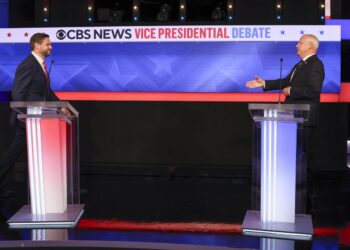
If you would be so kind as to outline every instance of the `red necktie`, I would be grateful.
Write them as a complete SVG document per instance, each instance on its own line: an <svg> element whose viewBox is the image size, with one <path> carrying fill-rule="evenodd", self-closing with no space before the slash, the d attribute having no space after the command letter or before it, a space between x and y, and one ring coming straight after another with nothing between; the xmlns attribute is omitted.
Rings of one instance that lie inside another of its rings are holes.
<svg viewBox="0 0 350 250"><path fill-rule="evenodd" d="M45 61L43 61L43 64L44 72L47 78L49 77L48 71L47 70Z"/></svg>

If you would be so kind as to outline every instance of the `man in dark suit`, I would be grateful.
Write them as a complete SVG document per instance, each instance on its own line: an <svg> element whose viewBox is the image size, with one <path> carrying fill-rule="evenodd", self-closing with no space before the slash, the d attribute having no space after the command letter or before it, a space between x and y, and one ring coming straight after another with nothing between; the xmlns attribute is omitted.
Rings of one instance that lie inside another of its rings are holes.
<svg viewBox="0 0 350 250"><path fill-rule="evenodd" d="M49 36L43 33L35 33L30 39L31 54L20 63L16 70L13 86L11 93L12 101L57 101L58 99L50 87L49 75L45 63L45 58L51 55L52 46ZM13 111L10 118L10 122L15 128L15 135L10 146L0 160L0 199L5 199L13 196L13 191L6 184L7 174L26 147L26 134L25 123L21 122L16 119L17 114ZM67 110L63 110L63 112L68 112Z"/></svg>
<svg viewBox="0 0 350 250"><path fill-rule="evenodd" d="M285 103L292 104L310 104L310 111L308 121L304 123L304 131L303 129L304 139L303 144L307 159L307 183L307 212L312 212L312 207L313 186L312 176L315 168L315 154L314 150L315 136L315 128L318 124L320 104L320 95L325 75L323 63L317 56L317 51L319 46L319 42L316 36L308 34L302 36L296 46L297 50L297 53L301 59L301 61L295 65L289 74L285 78L276 80L264 80L258 76L253 80L246 83L246 87L251 88L255 88L262 87L264 91L280 89L280 83L284 95L286 96Z"/></svg>

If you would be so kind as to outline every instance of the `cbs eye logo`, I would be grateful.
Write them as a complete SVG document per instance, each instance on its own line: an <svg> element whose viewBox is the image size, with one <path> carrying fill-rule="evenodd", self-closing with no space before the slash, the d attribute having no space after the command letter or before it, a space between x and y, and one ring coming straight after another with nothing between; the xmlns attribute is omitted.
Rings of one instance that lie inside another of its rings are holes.
<svg viewBox="0 0 350 250"><path fill-rule="evenodd" d="M56 34L56 37L60 40L62 40L66 38L66 32L63 30L58 30Z"/></svg>

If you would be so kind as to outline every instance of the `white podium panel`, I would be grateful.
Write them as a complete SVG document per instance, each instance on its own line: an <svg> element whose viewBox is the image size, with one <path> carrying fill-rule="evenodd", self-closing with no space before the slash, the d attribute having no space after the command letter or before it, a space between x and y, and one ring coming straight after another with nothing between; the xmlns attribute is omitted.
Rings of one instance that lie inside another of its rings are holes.
<svg viewBox="0 0 350 250"><path fill-rule="evenodd" d="M262 121L261 125L262 134L261 143L261 220L264 222L278 222L276 221L294 223L295 219L295 202L296 178L296 150L297 146L296 142L297 134L297 124L294 122ZM265 111L265 117L277 117L277 111Z"/></svg>

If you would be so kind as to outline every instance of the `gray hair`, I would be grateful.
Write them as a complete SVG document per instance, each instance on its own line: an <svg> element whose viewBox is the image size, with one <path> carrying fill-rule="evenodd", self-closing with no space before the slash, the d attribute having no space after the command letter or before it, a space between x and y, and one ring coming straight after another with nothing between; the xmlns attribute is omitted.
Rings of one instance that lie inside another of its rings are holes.
<svg viewBox="0 0 350 250"><path fill-rule="evenodd" d="M319 40L315 35L311 34L305 34L305 35L309 40L310 38L310 40L315 47L317 51L318 47L319 49Z"/></svg>

